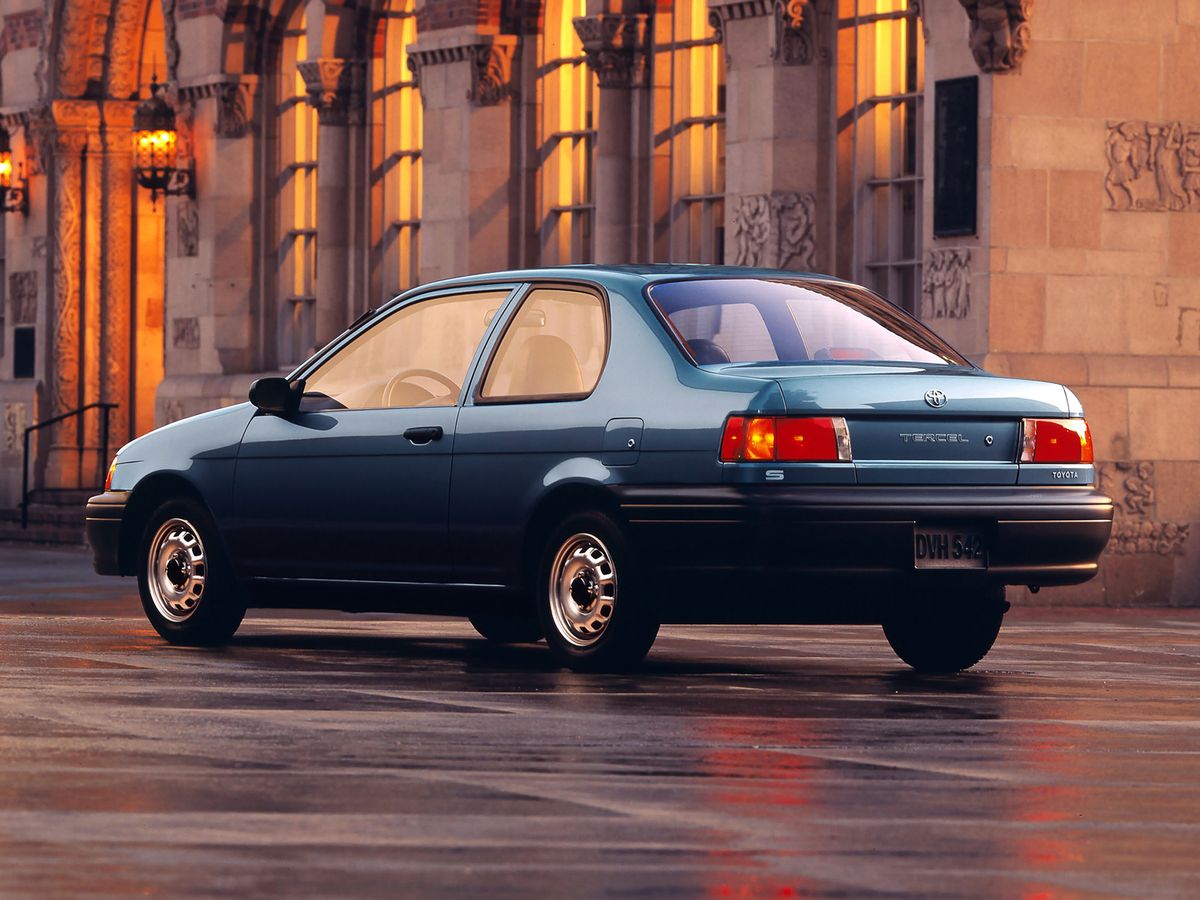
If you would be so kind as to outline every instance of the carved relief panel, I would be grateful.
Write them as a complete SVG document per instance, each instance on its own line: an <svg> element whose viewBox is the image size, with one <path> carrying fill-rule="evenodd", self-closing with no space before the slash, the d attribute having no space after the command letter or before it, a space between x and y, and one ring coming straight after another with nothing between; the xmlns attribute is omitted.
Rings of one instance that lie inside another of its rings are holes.
<svg viewBox="0 0 1200 900"><path fill-rule="evenodd" d="M1154 463L1147 461L1119 461L1099 465L1099 486L1114 499L1114 520L1113 533L1107 552L1118 554L1153 553L1165 556L1178 554L1189 536L1190 524L1157 520L1154 516L1156 503L1156 480Z"/></svg>
<svg viewBox="0 0 1200 900"><path fill-rule="evenodd" d="M28 426L27 405L19 402L11 402L4 405L3 427L4 451L11 454L23 452L24 429Z"/></svg>
<svg viewBox="0 0 1200 900"><path fill-rule="evenodd" d="M177 246L177 254L182 257L197 257L199 250L199 221L198 208L195 201L187 197L182 197L177 202L176 228Z"/></svg>
<svg viewBox="0 0 1200 900"><path fill-rule="evenodd" d="M37 301L38 283L36 271L10 272L8 285L12 325L31 325L36 323L37 313Z"/></svg>
<svg viewBox="0 0 1200 900"><path fill-rule="evenodd" d="M1200 212L1200 125L1177 122L1130 121L1108 122L1105 149L1108 171L1104 181L1109 210Z"/></svg>
<svg viewBox="0 0 1200 900"><path fill-rule="evenodd" d="M966 317L970 310L970 266L971 252L969 248L930 249L924 262L922 279L923 319L961 319Z"/></svg>
<svg viewBox="0 0 1200 900"><path fill-rule="evenodd" d="M198 317L180 317L172 320L172 347L179 349L198 349L200 345L200 326Z"/></svg>
<svg viewBox="0 0 1200 900"><path fill-rule="evenodd" d="M741 195L730 197L734 264L746 266L811 270L816 267L815 195L807 192L776 191L769 193Z"/></svg>

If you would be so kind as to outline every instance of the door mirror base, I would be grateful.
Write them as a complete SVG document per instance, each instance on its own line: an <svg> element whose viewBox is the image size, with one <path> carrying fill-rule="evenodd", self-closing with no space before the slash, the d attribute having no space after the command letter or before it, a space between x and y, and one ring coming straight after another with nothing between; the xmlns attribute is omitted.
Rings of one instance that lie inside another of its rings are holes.
<svg viewBox="0 0 1200 900"><path fill-rule="evenodd" d="M272 376L258 379L251 386L249 392L249 400L259 411L279 415L289 415L297 412L304 390L304 379L291 382L284 377Z"/></svg>

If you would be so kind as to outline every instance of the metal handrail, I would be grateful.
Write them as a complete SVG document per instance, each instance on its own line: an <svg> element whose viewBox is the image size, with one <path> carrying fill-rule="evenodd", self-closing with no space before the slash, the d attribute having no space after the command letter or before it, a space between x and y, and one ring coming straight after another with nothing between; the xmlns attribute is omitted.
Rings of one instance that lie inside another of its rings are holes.
<svg viewBox="0 0 1200 900"><path fill-rule="evenodd" d="M93 409L100 409L100 436L101 440L100 471L104 473L107 460L109 437L109 419L112 410L119 408L118 403L95 402L36 423L25 428L23 438L21 524L22 530L28 526L28 510L30 497L34 489L29 488L30 436L36 431L75 417L82 418L85 413ZM77 450L81 464L85 448L82 426L77 432ZM80 472L80 482L84 481Z"/></svg>

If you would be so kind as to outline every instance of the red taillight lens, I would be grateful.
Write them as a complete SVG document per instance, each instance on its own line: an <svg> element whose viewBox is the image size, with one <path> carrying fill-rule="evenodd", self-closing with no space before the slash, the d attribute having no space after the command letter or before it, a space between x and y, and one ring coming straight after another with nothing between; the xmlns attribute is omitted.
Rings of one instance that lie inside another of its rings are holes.
<svg viewBox="0 0 1200 900"><path fill-rule="evenodd" d="M848 428L843 417L755 417L733 416L727 420L722 438L720 459L725 462L752 461L851 461L851 454Z"/></svg>
<svg viewBox="0 0 1200 900"><path fill-rule="evenodd" d="M1023 425L1022 451L1020 461L1024 463L1094 463L1094 451L1090 430L1084 419L1024 419Z"/></svg>
<svg viewBox="0 0 1200 900"><path fill-rule="evenodd" d="M721 461L735 461L741 459L741 449L744 443L745 418L737 416L731 416L726 422L721 444L720 457Z"/></svg>
<svg viewBox="0 0 1200 900"><path fill-rule="evenodd" d="M104 491L106 492L110 491L117 462L115 457L108 469L104 485Z"/></svg>
<svg viewBox="0 0 1200 900"><path fill-rule="evenodd" d="M769 418L755 417L746 420L745 429L745 438L742 449L742 458L748 460L770 460L775 458L775 419Z"/></svg>
<svg viewBox="0 0 1200 900"><path fill-rule="evenodd" d="M778 422L778 436L777 459L786 461L839 460L837 438L833 418L780 418Z"/></svg>

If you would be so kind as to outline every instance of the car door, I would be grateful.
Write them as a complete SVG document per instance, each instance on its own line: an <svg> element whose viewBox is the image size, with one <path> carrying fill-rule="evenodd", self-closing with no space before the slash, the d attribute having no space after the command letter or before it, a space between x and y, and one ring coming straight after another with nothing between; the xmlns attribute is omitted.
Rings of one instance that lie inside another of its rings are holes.
<svg viewBox="0 0 1200 900"><path fill-rule="evenodd" d="M609 353L609 306L600 291L584 285L536 285L520 298L499 335L489 339L487 367L474 378L477 386L461 410L455 448L451 498L450 543L456 559L455 579L462 582L511 584L521 570L523 532L531 510L551 480L570 479L571 473L593 476L601 470L609 411L618 407L613 398L595 396Z"/></svg>
<svg viewBox="0 0 1200 900"><path fill-rule="evenodd" d="M236 538L231 543L241 570L257 577L362 581L435 582L448 580L447 513L452 453L460 395L491 322L511 293L511 286L493 289L446 293L414 299L380 316L305 372L300 411L289 415L257 414L242 439L235 478Z"/></svg>

